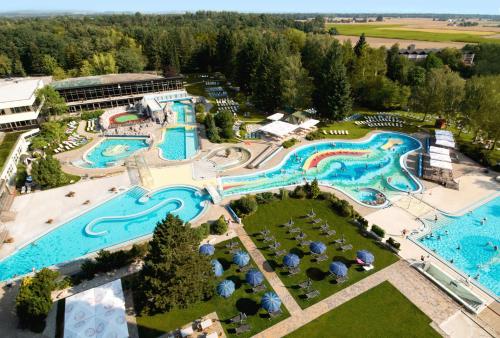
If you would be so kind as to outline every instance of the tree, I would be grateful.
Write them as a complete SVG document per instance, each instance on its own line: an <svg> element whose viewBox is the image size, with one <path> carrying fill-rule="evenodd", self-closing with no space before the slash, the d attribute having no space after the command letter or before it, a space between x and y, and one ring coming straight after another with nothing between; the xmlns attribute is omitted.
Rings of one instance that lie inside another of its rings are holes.
<svg viewBox="0 0 500 338"><path fill-rule="evenodd" d="M11 59L7 56L3 54L0 54L0 76L9 76L12 72L12 63Z"/></svg>
<svg viewBox="0 0 500 338"><path fill-rule="evenodd" d="M363 54L364 50L368 47L368 45L366 41L365 33L362 33L356 44L354 48L354 51L357 57L359 57Z"/></svg>
<svg viewBox="0 0 500 338"><path fill-rule="evenodd" d="M222 111L215 115L215 123L220 133L219 133L222 138L229 139L233 138L234 134L233 130L234 120L233 115L231 112L227 111Z"/></svg>
<svg viewBox="0 0 500 338"><path fill-rule="evenodd" d="M45 158L41 158L33 163L31 172L34 182L42 188L52 188L60 186L65 184L68 182L68 178L61 169L59 161L51 156L47 155Z"/></svg>
<svg viewBox="0 0 500 338"><path fill-rule="evenodd" d="M37 90L36 95L38 102L43 102L43 105L41 109L41 114L48 117L61 115L67 111L67 107L65 101L53 87L49 86L46 86Z"/></svg>
<svg viewBox="0 0 500 338"><path fill-rule="evenodd" d="M476 66L475 67L476 73L479 75L489 75L500 74L500 62L497 61L500 60L500 44L494 43L480 43L477 51L475 59Z"/></svg>
<svg viewBox="0 0 500 338"><path fill-rule="evenodd" d="M182 219L169 213L164 220L158 223L154 231L149 251L144 260L144 265L138 276L138 304L143 313L153 314L171 310L175 308L183 308L200 301L210 298L214 293L213 274L209 258L198 253L199 242L197 236L196 231L187 224L183 224Z"/></svg>
<svg viewBox="0 0 500 338"><path fill-rule="evenodd" d="M424 84L425 82L426 77L426 73L425 69L419 66L415 65L416 66L411 67L408 73L407 84L411 87L418 87Z"/></svg>
<svg viewBox="0 0 500 338"><path fill-rule="evenodd" d="M312 182L310 186L310 192L309 197L315 199L321 194L321 191L319 187L319 184L316 178L312 181Z"/></svg>
<svg viewBox="0 0 500 338"><path fill-rule="evenodd" d="M437 56L442 60L445 65L449 66L452 70L456 71L460 70L461 67L463 63L462 60L463 56L461 51L456 48L452 48L448 47L437 52L436 55Z"/></svg>
<svg viewBox="0 0 500 338"><path fill-rule="evenodd" d="M223 215L221 215L216 221L212 223L210 227L211 229L211 233L215 234L220 235L224 234L228 229L228 225Z"/></svg>
<svg viewBox="0 0 500 338"><path fill-rule="evenodd" d="M231 207L238 216L241 217L247 216L252 214L257 210L258 206L258 204L254 196L248 195L249 196L244 196L237 200L232 201L230 204Z"/></svg>
<svg viewBox="0 0 500 338"><path fill-rule="evenodd" d="M445 83L444 100L443 113L445 118L453 120L457 118L459 113L464 95L465 80L461 78L459 74L455 72L451 71L446 71L444 75L445 77Z"/></svg>
<svg viewBox="0 0 500 338"><path fill-rule="evenodd" d="M328 31L329 34L332 35L339 35L338 31L336 27L331 27Z"/></svg>
<svg viewBox="0 0 500 338"><path fill-rule="evenodd" d="M114 56L110 53L99 53L93 55L90 62L92 73L92 75L100 75L104 74L117 73L118 71L115 60Z"/></svg>
<svg viewBox="0 0 500 338"><path fill-rule="evenodd" d="M340 120L352 110L352 102L350 86L349 82L347 78L346 69L343 63L342 54L342 49L338 42L334 41L326 55L324 61L323 69L324 71L319 82L315 96L315 100L318 110L323 116L331 118L335 120Z"/></svg>
<svg viewBox="0 0 500 338"><path fill-rule="evenodd" d="M387 52L386 65L387 63L387 77L393 81L397 81L403 84L407 83L408 74L410 70L411 66L411 61L404 57L399 54L399 44L394 44Z"/></svg>
<svg viewBox="0 0 500 338"><path fill-rule="evenodd" d="M313 88L312 78L310 78L307 70L303 68L299 55L293 55L285 58L283 67L281 69L280 79L281 81L281 99L283 107L296 108L307 108L311 103L311 96Z"/></svg>
<svg viewBox="0 0 500 338"><path fill-rule="evenodd" d="M206 129L207 137L212 143L217 143L221 142L218 129L215 123L215 119L211 113L208 113L205 119L205 125Z"/></svg>
<svg viewBox="0 0 500 338"><path fill-rule="evenodd" d="M440 68L444 66L443 61L438 57L437 57L435 53L431 52L427 55L427 56L423 62L423 65L426 70L429 71L435 68Z"/></svg>
<svg viewBox="0 0 500 338"><path fill-rule="evenodd" d="M383 22L384 21L383 16L380 15L376 17L376 21L379 22Z"/></svg>
<svg viewBox="0 0 500 338"><path fill-rule="evenodd" d="M116 53L116 65L120 72L129 72L136 73L140 72L144 69L145 63L144 57L142 54L142 50L138 47L125 47L120 49Z"/></svg>
<svg viewBox="0 0 500 338"><path fill-rule="evenodd" d="M42 56L41 65L41 70L44 74L48 75L52 75L56 69L59 66L56 59L50 55L46 54Z"/></svg>
<svg viewBox="0 0 500 338"><path fill-rule="evenodd" d="M42 332L45 326L45 320L52 306L51 292L57 288L56 279L59 275L58 272L45 268L36 273L34 277L27 277L22 280L20 289L16 299L16 312L19 319L20 326L24 328L28 328L35 332Z"/></svg>
<svg viewBox="0 0 500 338"><path fill-rule="evenodd" d="M297 53L301 51L305 44L306 40L306 33L297 29L289 28L284 31L284 35L285 37L288 41L290 45L291 52L293 53Z"/></svg>

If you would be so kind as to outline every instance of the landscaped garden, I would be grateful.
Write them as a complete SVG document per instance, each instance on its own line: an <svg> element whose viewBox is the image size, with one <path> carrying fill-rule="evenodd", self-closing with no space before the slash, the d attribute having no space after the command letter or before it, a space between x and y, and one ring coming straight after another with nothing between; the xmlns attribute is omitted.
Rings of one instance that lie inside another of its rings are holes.
<svg viewBox="0 0 500 338"><path fill-rule="evenodd" d="M344 207L338 208L339 202L334 196L332 202L327 194L321 194L318 199L308 199L286 198L259 205L257 211L243 219L245 228L258 248L263 254L301 307L305 308L372 274L397 261L398 257L386 249L377 241L363 234L362 230L354 224L351 217L344 211ZM330 275L329 268L332 261L339 261L345 264L347 268L347 279L339 283ZM356 263L356 255L358 250L367 250L371 252L375 259L372 269L368 271ZM283 265L283 259L287 253L296 254L300 258L299 272L291 275ZM311 252L309 245L303 245L308 242L321 242L326 246L325 257L320 257ZM314 211L315 217L305 216ZM287 224L291 219L294 223L291 227ZM345 215L341 216L335 206ZM279 243L278 249L275 243ZM310 285L306 285L309 279Z"/></svg>
<svg viewBox="0 0 500 338"><path fill-rule="evenodd" d="M412 337L441 337L430 325L431 320L392 285L388 281L383 283L332 310L290 334L286 336L290 338L315 337L324 337L327 331L329 337L383 337L387 338Z"/></svg>
<svg viewBox="0 0 500 338"><path fill-rule="evenodd" d="M237 335L240 337L249 337L273 325L289 316L288 312L285 307L281 305L282 314L270 320L268 313L261 306L261 300L264 294L272 289L269 283L264 279L263 284L267 288L256 293L252 293L252 287L245 280L246 272L239 272L239 267L233 263L233 255L226 246L232 241L234 246L246 251L238 238L215 245L215 252L211 259L216 259L221 263L224 270L223 275L217 278L216 284L226 279L233 281L235 285L235 292L227 298L214 294L209 300L190 305L186 308L177 308L167 312L149 316L137 316L137 324L139 331L139 336L143 338L156 337L167 332L180 328L193 321L213 312L216 312L227 335L234 335L237 324L228 323L230 319L242 312L247 315L246 323L251 327L251 331ZM250 258L249 264L256 268L255 262Z"/></svg>

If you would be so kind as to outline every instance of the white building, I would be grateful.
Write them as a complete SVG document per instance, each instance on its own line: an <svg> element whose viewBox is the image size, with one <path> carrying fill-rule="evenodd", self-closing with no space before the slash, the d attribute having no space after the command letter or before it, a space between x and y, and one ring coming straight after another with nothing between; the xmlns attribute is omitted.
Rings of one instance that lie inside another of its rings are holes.
<svg viewBox="0 0 500 338"><path fill-rule="evenodd" d="M16 78L12 79L0 79L0 131L11 131L15 130L36 128L38 125L38 118L43 102L38 102L36 98L36 91L44 86L42 79L30 78Z"/></svg>

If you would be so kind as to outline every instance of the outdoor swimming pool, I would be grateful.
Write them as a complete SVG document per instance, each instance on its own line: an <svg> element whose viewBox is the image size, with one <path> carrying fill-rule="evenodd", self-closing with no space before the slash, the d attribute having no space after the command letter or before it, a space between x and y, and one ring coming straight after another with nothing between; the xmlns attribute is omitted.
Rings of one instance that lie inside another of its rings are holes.
<svg viewBox="0 0 500 338"><path fill-rule="evenodd" d="M374 205L376 199L384 200L386 195L398 191L416 192L421 190L421 184L403 168L400 160L402 156L421 147L420 142L409 136L397 133L384 132L376 134L364 141L328 141L304 146L292 151L276 168L253 174L222 178L221 183L223 196L269 190L304 183L304 180L311 181L316 177L321 184L336 188L348 194L358 201L365 204Z"/></svg>
<svg viewBox="0 0 500 338"><path fill-rule="evenodd" d="M176 102L173 102L172 108L177 114L177 123L182 124L190 124L195 122L193 113L192 108L190 104L186 104L178 101L174 101Z"/></svg>
<svg viewBox="0 0 500 338"><path fill-rule="evenodd" d="M185 127L177 127L173 128L167 128L163 135L163 141L158 146L162 158L169 160L184 160L192 157L198 152L198 140L197 131L195 128Z"/></svg>
<svg viewBox="0 0 500 338"><path fill-rule="evenodd" d="M490 290L499 298L500 295L500 196L461 216L455 217L441 215L437 222L430 220L425 221L431 228L431 232L418 240L423 245L440 256L444 260L461 270L465 275L469 275ZM486 216L486 221L481 222ZM496 245L499 250L494 250Z"/></svg>
<svg viewBox="0 0 500 338"><path fill-rule="evenodd" d="M95 146L88 152L84 156L84 162L78 165L88 168L105 168L117 165L121 161L129 157L139 150L148 148L149 146L145 138L107 138Z"/></svg>
<svg viewBox="0 0 500 338"><path fill-rule="evenodd" d="M190 221L201 214L209 197L195 188L179 186L168 187L149 193L149 198L143 197L148 192L140 187L136 186L122 193L61 225L34 241L0 262L0 280L5 280L17 275L25 274L32 271L33 267L37 269L69 261L104 248L119 244L152 233L158 221L162 220L171 211L185 221Z"/></svg>

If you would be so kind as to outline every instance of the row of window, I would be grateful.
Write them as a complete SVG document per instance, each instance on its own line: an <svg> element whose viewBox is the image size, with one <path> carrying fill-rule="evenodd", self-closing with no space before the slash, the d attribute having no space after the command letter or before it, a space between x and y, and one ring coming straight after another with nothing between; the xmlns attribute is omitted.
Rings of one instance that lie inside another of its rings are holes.
<svg viewBox="0 0 500 338"><path fill-rule="evenodd" d="M23 129L29 127L35 127L39 124L37 118L32 120L19 121L7 123L0 123L0 131L10 131L19 129Z"/></svg>
<svg viewBox="0 0 500 338"><path fill-rule="evenodd" d="M77 104L68 106L70 112L77 112L81 111L90 110L104 109L113 107L124 106L138 102L142 99L140 98L126 98L124 99L110 100L98 102Z"/></svg>

